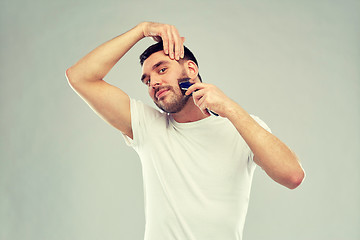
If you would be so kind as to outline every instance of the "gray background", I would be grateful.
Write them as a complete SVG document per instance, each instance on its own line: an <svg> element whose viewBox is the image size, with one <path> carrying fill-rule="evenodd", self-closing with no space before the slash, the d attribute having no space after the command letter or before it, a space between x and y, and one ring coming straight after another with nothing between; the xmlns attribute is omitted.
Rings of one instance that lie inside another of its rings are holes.
<svg viewBox="0 0 360 240"><path fill-rule="evenodd" d="M187 38L186 44L197 56L204 81L215 84L249 112L262 118L271 128L274 134L290 146L300 158L307 174L305 181L297 190L289 190L274 182L258 167L255 173L244 238L257 240L360 239L360 189L359 185L360 107L360 1L169 1L93 1L3 0L0 5L1 35L1 75L0 102L1 106L0 201L0 240L44 239L48 240L81 239L142 239L144 232L144 215L141 164L136 153L125 144L119 131L104 122L79 98L66 81L65 70L98 45L128 30L143 20L169 23L177 26L181 34ZM125 56L105 78L108 82L121 88L131 96L152 105L145 87L139 82L141 70L137 57L153 40L145 38Z"/></svg>

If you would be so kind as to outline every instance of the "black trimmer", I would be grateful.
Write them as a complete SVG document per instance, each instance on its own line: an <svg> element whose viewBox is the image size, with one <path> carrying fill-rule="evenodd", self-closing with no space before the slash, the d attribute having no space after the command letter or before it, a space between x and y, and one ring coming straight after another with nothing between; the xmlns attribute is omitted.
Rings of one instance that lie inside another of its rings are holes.
<svg viewBox="0 0 360 240"><path fill-rule="evenodd" d="M190 82L190 78L182 78L184 79L180 79L179 84L180 89L181 89L183 94L185 94L185 93L189 87L193 85L193 84L195 84ZM219 116L218 114L212 111L207 109L207 111L211 114L215 116Z"/></svg>

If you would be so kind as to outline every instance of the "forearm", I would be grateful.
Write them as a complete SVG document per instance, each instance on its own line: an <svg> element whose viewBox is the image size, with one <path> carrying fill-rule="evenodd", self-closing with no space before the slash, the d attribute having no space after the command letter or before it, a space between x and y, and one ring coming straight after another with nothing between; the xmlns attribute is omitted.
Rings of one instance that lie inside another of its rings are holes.
<svg viewBox="0 0 360 240"><path fill-rule="evenodd" d="M254 154L255 158L254 161L265 170L266 173L275 181L287 187L292 189L298 186L304 178L304 173L297 157L286 145L275 136L260 126L246 111L236 104L228 114L229 119L247 143Z"/></svg>
<svg viewBox="0 0 360 240"><path fill-rule="evenodd" d="M103 79L106 75L121 58L140 40L144 37L142 28L143 22L127 32L108 41L98 47L81 59L74 65L67 70L66 74L69 80L73 82L87 81L87 82L100 80Z"/></svg>

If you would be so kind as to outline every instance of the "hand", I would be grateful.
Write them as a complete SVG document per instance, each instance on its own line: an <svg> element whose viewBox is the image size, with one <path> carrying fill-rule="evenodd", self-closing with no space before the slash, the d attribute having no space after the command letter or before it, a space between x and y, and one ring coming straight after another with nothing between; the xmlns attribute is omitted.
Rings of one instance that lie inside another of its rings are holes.
<svg viewBox="0 0 360 240"><path fill-rule="evenodd" d="M163 41L164 53L174 60L174 59L178 60L184 57L184 49L183 44L186 38L180 36L178 30L172 25L157 23L147 22L142 23L143 29L143 33L144 37L151 37L158 42Z"/></svg>
<svg viewBox="0 0 360 240"><path fill-rule="evenodd" d="M223 93L220 89L215 86L211 84L207 84L198 82L189 87L189 89L184 94L188 95L192 94L195 105L199 107L203 114L209 116L209 111L213 111L223 117L227 117L227 115L232 107L236 106L237 104Z"/></svg>

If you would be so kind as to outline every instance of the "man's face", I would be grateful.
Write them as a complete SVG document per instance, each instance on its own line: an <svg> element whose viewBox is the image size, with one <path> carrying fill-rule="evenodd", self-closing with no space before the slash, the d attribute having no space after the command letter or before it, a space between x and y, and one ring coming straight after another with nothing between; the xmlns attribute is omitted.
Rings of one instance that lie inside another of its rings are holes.
<svg viewBox="0 0 360 240"><path fill-rule="evenodd" d="M142 82L148 86L148 91L150 96L153 100L156 105L165 112L170 113L175 113L180 111L184 107L188 100L190 96L185 96L182 92L179 86L179 80L188 77L186 73L185 68L182 64L175 60L171 60L168 56L163 53L163 50L158 52L154 53L144 61L143 68Z"/></svg>

